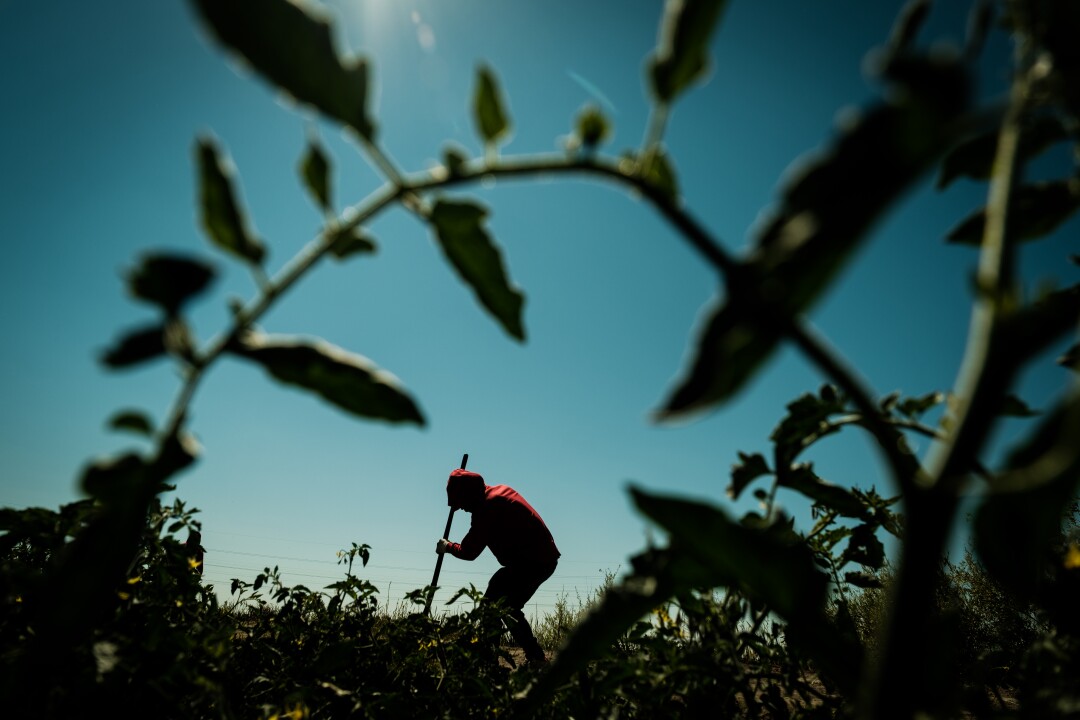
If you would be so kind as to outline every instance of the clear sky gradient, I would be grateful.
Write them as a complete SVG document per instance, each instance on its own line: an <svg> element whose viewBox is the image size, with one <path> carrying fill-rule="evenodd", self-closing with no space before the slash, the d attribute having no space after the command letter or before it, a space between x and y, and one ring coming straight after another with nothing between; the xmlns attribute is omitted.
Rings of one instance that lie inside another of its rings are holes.
<svg viewBox="0 0 1080 720"><path fill-rule="evenodd" d="M177 479L179 497L202 510L207 579L226 593L230 577L250 580L265 566L280 565L286 582L322 587L341 577L334 552L356 541L373 546L369 576L390 605L431 579L434 544L446 520L445 479L464 453L489 483L515 486L545 518L564 556L558 572L538 593L533 610L549 610L559 593L584 596L647 544L651 532L627 502L627 483L709 500L740 514L752 506L749 496L735 506L723 496L737 451L762 452L788 401L821 385L820 375L786 348L732 404L679 427L657 427L648 420L684 364L701 311L718 292L717 280L672 229L640 202L616 187L577 179L545 179L456 188L449 196L477 198L491 209L489 225L526 297L526 344L507 338L443 261L428 228L400 209L384 213L370 226L379 254L319 268L261 321L267 332L321 336L394 372L419 401L430 424L421 429L358 421L306 394L276 385L257 368L227 360L214 368L194 399L190 423L204 450L198 465ZM118 408L143 408L161 423L180 384L171 365L160 361L127 372L105 372L96 358L121 332L154 316L126 295L121 277L142 251L171 249L213 260L220 277L192 309L193 325L204 342L226 327L228 297L251 298L256 290L245 271L213 250L196 225L193 149L196 136L212 133L238 166L243 198L275 271L317 233L321 221L295 172L308 133L315 130L332 155L338 209L373 192L382 181L337 127L282 102L272 88L225 58L181 0L0 2L0 220L5 244L0 286L4 352L0 354L0 505L57 507L76 498L79 471L89 459L140 446L141 440L105 429ZM487 62L499 77L515 125L504 154L555 151L585 103L600 105L615 125L609 151L639 147L650 107L642 68L656 41L661 3L644 0L336 0L325 5L338 20L338 45L373 60L380 143L402 168L421 171L436 161L448 140L479 154L469 109L477 65ZM734 1L713 41L713 72L677 104L666 139L687 208L731 251L742 251L792 163L829 140L841 109L867 105L880 89L862 73L866 52L886 39L899 3L858 0ZM939 194L929 177L875 229L873 239L810 316L814 324L882 395L897 389L913 395L952 387L966 338L975 252L942 241L949 228L984 202L985 186L963 180ZM825 479L892 492L865 437L847 434L824 443L810 458ZM1025 277L1076 281L1063 258L1076 250L1076 220L1022 254ZM1020 394L1038 409L1070 379L1053 361L1058 346L1023 380ZM960 43L968 2L938 2L924 40ZM483 587L495 564L487 553L475 563L447 560L442 585ZM1004 88L1004 41L993 44L980 82L990 97ZM1060 151L1040 162L1041 172L1063 174L1070 158ZM807 503L782 492L784 507L807 523ZM450 537L459 541L469 517L460 512Z"/></svg>

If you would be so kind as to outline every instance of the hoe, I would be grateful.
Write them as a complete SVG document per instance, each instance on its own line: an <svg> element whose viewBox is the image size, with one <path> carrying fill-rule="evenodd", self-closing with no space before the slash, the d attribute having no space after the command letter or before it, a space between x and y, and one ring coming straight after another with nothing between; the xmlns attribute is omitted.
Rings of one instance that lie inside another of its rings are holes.
<svg viewBox="0 0 1080 720"><path fill-rule="evenodd" d="M425 615L430 615L430 609L434 594L439 578L444 557L444 554L439 554L437 560L432 580L430 584L432 589L428 596L425 608ZM440 537L448 539L454 515L455 508L451 507L448 516L443 534ZM466 452L462 457L460 468L465 470L469 456Z"/></svg>

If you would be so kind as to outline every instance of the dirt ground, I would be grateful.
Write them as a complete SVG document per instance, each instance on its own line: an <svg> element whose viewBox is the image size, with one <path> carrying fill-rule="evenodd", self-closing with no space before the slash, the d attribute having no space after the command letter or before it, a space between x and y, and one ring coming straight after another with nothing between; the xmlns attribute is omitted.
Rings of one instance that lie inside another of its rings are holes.
<svg viewBox="0 0 1080 720"><path fill-rule="evenodd" d="M526 662L525 652L519 647L514 646L504 647L510 655L515 663L512 667L505 658L499 657L499 663L501 666L513 669L523 667ZM545 651L545 655L548 661L554 658L554 653Z"/></svg>

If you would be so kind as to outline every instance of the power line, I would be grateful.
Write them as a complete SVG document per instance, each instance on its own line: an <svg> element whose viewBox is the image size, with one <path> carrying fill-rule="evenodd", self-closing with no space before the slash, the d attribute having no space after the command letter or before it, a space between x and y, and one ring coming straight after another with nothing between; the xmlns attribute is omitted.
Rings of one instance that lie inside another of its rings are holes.
<svg viewBox="0 0 1080 720"><path fill-rule="evenodd" d="M288 560L321 564L345 565L346 563L276 555L271 554L236 551L212 548L207 548L206 552L212 552L253 557L261 557L278 560ZM430 572L430 568L422 568L371 563L363 566L367 568L422 572ZM558 577L581 579L592 579L601 577L596 575L567 575L557 574ZM475 574L475 571L465 570L445 570L442 572L458 574Z"/></svg>
<svg viewBox="0 0 1080 720"><path fill-rule="evenodd" d="M257 574L262 573L264 569L228 565L204 561L204 567L208 570L216 570L221 569L243 571ZM287 576L294 575L296 576L339 581L344 579L342 575L333 576L287 570L283 574ZM359 579L374 583L391 584L395 582L404 582L403 578L391 579L353 575ZM540 593L559 595L567 595L565 587L561 590L555 590L545 587L541 587L535 592ZM553 575L546 583L556 580L571 578L590 578L599 579L599 576L565 576ZM443 589L449 589L444 584Z"/></svg>
<svg viewBox="0 0 1080 720"><path fill-rule="evenodd" d="M342 547L340 543L299 539L280 536L268 536L220 531L209 529L204 531L204 535L212 536L217 535L223 535L265 540L331 547L335 547L346 552L349 548ZM395 552L424 555L432 555L432 551L424 551L387 547L372 547L372 551L385 552ZM560 563L583 563L605 565L610 565L610 560L589 560L564 557L560 558ZM618 566L625 564L626 560L624 559L614 564ZM314 562L331 562L319 560Z"/></svg>

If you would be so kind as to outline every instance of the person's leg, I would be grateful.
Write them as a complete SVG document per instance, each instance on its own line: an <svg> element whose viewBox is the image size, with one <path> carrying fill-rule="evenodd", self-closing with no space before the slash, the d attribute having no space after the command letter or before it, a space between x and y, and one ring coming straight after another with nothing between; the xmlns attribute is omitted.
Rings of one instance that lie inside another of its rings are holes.
<svg viewBox="0 0 1080 720"><path fill-rule="evenodd" d="M525 653L527 659L531 661L543 661L545 656L526 619L523 609L540 585L552 575L555 569L554 564L549 567L505 567L496 572L489 583L485 596L491 599L504 598L509 609L509 629L512 636Z"/></svg>

